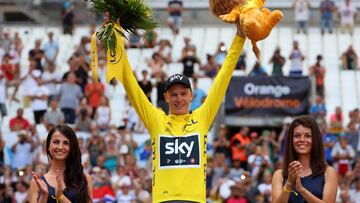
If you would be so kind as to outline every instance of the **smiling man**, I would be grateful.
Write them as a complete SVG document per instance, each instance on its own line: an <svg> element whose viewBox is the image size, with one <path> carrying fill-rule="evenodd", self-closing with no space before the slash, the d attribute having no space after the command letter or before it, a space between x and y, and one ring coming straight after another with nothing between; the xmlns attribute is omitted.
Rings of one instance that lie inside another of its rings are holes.
<svg viewBox="0 0 360 203"><path fill-rule="evenodd" d="M176 74L169 77L165 84L165 90L164 97L169 106L169 116L151 104L139 86L133 74L127 58L124 58L123 83L127 96L150 133L152 146L152 173L153 203L166 202L178 203L187 202L206 202L206 162L207 158L206 151L207 137L208 131L211 125L224 96L245 41L245 38L239 26L226 59L215 80L211 88L208 96L202 105L194 111L190 113L189 111L192 98L192 91L189 79L185 76L180 74Z"/></svg>

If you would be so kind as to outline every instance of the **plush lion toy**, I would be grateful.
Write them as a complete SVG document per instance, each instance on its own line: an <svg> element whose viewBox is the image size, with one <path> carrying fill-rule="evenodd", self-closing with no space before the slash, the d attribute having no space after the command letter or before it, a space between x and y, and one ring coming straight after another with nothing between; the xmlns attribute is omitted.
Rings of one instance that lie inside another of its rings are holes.
<svg viewBox="0 0 360 203"><path fill-rule="evenodd" d="M264 39L270 34L272 29L283 17L282 11L277 10L272 12L268 9L263 7L266 0L209 0L210 8L214 15L215 15L225 22L233 23L239 21L241 27L246 37L250 39L253 46L253 50L257 58L260 59L260 51L256 44L256 42Z"/></svg>

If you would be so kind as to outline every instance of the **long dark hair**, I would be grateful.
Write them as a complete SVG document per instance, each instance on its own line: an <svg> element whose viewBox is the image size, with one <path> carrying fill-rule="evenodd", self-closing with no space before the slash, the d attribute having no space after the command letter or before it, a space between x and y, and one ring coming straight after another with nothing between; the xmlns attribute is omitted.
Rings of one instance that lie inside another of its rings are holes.
<svg viewBox="0 0 360 203"><path fill-rule="evenodd" d="M58 125L52 129L48 134L46 142L46 149L48 158L52 159L49 150L50 142L53 135L57 130L59 132L69 139L70 147L69 153L66 159L66 168L64 172L64 179L66 188L76 191L76 195L78 199L78 202L86 203L90 202L91 198L89 194L88 188L88 184L87 180L83 171L83 167L81 161L81 153L78 142L77 137L73 129L66 125Z"/></svg>
<svg viewBox="0 0 360 203"><path fill-rule="evenodd" d="M310 116L304 115L306 116L301 116L296 118L291 124L289 128L285 143L285 153L283 169L283 176L286 177L288 176L288 168L289 164L293 161L298 160L298 157L293 145L294 129L298 126L302 125L304 127L311 129L312 139L312 146L310 158L310 165L312 172L312 177L324 174L325 170L326 170L327 164L325 160L324 147L322 139L322 135L318 126L315 120Z"/></svg>

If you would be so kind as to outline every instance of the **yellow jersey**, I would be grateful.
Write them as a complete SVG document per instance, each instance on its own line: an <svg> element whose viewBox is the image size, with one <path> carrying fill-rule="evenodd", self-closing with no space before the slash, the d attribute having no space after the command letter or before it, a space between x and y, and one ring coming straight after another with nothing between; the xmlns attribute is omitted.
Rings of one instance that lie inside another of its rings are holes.
<svg viewBox="0 0 360 203"><path fill-rule="evenodd" d="M127 96L150 133L152 146L152 197L154 203L175 200L183 200L206 203L206 164L207 158L206 154L207 134L219 107L224 97L233 72L243 47L245 39L236 35L233 41L228 54L202 106L197 109L193 112L185 115L168 115L151 104L139 86L133 74L127 58L125 57L123 73L124 77L122 82L124 86Z"/></svg>

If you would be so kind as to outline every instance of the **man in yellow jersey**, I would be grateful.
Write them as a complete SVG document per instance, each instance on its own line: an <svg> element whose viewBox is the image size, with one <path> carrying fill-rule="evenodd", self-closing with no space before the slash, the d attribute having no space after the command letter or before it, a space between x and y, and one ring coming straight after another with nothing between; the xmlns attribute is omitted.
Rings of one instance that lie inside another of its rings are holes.
<svg viewBox="0 0 360 203"><path fill-rule="evenodd" d="M140 117L149 131L151 137L152 149L152 194L154 203L180 203L193 202L206 203L206 152L207 134L224 96L245 41L245 37L238 25L237 31L227 56L211 88L207 97L202 106L190 113L189 109L192 98L192 92L190 82L188 78L180 74L176 74L168 78L165 85L165 91L164 96L166 101L169 105L169 116L151 104L148 99L139 86L133 74L127 58L124 58L123 81L122 81L128 97Z"/></svg>

